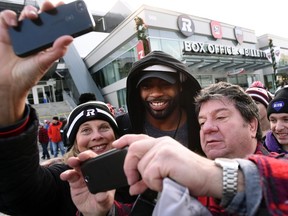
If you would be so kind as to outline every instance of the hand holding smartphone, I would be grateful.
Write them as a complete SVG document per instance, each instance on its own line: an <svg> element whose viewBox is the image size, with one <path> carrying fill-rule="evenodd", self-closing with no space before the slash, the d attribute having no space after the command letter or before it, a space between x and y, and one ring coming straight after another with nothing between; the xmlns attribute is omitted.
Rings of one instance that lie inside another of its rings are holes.
<svg viewBox="0 0 288 216"><path fill-rule="evenodd" d="M121 149L113 149L86 161L81 165L81 170L88 188L91 193L95 194L99 192L104 192L109 190L116 189L123 187L128 186L127 178L124 172L124 162L127 152L128 147Z"/></svg>
<svg viewBox="0 0 288 216"><path fill-rule="evenodd" d="M10 27L9 32L15 54L21 57L25 57L36 53L45 49L51 47L54 41L61 36L66 35L70 35L74 37L77 37L93 30L95 26L94 20L92 16L89 12L84 1L78 0L67 4L62 5L51 10L40 13L38 18L34 20L29 19L25 19L19 22L17 27Z"/></svg>

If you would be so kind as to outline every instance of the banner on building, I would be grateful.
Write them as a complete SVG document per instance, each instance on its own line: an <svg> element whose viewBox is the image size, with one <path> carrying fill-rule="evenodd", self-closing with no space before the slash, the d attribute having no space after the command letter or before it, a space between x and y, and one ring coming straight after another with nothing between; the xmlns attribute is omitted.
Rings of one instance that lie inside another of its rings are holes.
<svg viewBox="0 0 288 216"><path fill-rule="evenodd" d="M278 63L280 61L281 55L281 51L280 47L276 47L272 48L274 49L275 62ZM270 63L273 63L272 58L271 52L269 47L268 49L264 50L264 51L266 55L266 56Z"/></svg>
<svg viewBox="0 0 288 216"><path fill-rule="evenodd" d="M246 72L244 68L238 68L240 69L235 69L231 71L230 70L227 74L227 76L231 76L245 73Z"/></svg>

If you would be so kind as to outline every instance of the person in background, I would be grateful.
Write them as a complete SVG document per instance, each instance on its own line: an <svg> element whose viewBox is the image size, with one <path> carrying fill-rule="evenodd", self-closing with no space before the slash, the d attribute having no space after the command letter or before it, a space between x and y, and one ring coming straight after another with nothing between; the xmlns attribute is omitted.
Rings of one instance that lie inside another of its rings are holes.
<svg viewBox="0 0 288 216"><path fill-rule="evenodd" d="M48 130L48 134L50 139L52 143L54 155L54 158L57 158L58 154L58 149L60 149L62 157L65 153L65 150L63 141L62 140L61 132L62 123L57 116L54 116L52 119L52 121Z"/></svg>
<svg viewBox="0 0 288 216"><path fill-rule="evenodd" d="M42 155L41 159L50 159L50 155L48 151L48 146L49 140L48 133L43 123L39 123L38 139L41 145L42 149Z"/></svg>
<svg viewBox="0 0 288 216"><path fill-rule="evenodd" d="M274 98L269 104L267 110L267 116L270 122L270 127L271 131L267 133L264 145L266 146L269 151L288 154L288 87L283 87L283 88L276 92Z"/></svg>
<svg viewBox="0 0 288 216"><path fill-rule="evenodd" d="M263 87L264 88L258 87L251 87L247 89L246 88L246 93L251 96L257 105L259 110L260 119L260 123L262 131L262 138L264 142L266 135L269 130L270 132L270 123L267 117L267 108L269 103L272 99L269 94L267 90Z"/></svg>
<svg viewBox="0 0 288 216"><path fill-rule="evenodd" d="M109 103L106 103L110 111L113 115L115 118L115 107Z"/></svg>
<svg viewBox="0 0 288 216"><path fill-rule="evenodd" d="M51 141L49 137L49 143L48 144L50 151L51 155L54 155L52 142ZM50 126L50 121L48 120L44 120L44 126L47 131L48 131L48 130Z"/></svg>
<svg viewBox="0 0 288 216"><path fill-rule="evenodd" d="M126 84L128 113L117 117L116 119L122 134L131 133L143 133L154 137L169 136L177 140L189 149L202 154L199 138L199 126L197 122L197 118L194 111L194 98L201 88L198 82L190 73L186 65L173 57L161 51L153 51L141 59L134 63L128 75Z"/></svg>

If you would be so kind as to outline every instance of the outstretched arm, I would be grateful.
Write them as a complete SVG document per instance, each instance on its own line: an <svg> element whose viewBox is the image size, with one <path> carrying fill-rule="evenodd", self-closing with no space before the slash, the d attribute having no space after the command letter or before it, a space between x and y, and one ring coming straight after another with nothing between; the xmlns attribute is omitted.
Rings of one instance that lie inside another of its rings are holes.
<svg viewBox="0 0 288 216"><path fill-rule="evenodd" d="M222 169L215 165L214 161L205 158L191 151L173 139L169 137L153 138L146 135L126 135L113 142L113 144L116 148L120 148L129 145L128 153L125 160L124 169L127 176L131 194L138 194L143 192L148 187L157 191L162 191L164 177L168 177L185 186L190 190L190 194L194 196L210 196L216 198L222 198ZM238 187L238 191L242 191L244 186L242 173L239 170ZM140 172L142 179L140 179Z"/></svg>
<svg viewBox="0 0 288 216"><path fill-rule="evenodd" d="M0 127L10 126L20 120L23 116L27 96L30 90L44 75L54 62L56 60L64 56L68 46L74 39L70 36L62 36L55 41L52 47L47 50L25 58L20 58L14 54L8 32L9 27L17 25L18 20L15 12L9 10L5 10L0 13L0 66L1 64L0 73L0 96L1 100L0 113L1 116L0 121ZM37 9L31 6L25 6L19 18L21 20L25 18L34 19L38 17L38 13ZM47 1L44 1L41 11L48 10L54 8L53 4ZM31 40L33 40L34 35L31 35Z"/></svg>

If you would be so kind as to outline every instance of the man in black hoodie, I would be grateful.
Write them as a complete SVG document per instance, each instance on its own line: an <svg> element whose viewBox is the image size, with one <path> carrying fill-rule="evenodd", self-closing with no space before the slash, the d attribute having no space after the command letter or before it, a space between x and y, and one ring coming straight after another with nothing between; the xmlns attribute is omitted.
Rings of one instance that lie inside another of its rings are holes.
<svg viewBox="0 0 288 216"><path fill-rule="evenodd" d="M127 92L127 103L128 113L118 117L117 122L122 131L122 134L133 133L143 133L154 137L169 136L175 139L191 150L198 153L203 154L200 144L199 137L199 126L197 118L195 114L194 98L201 88L198 82L190 73L186 65L173 57L161 51L153 51L140 60L134 63L127 78L126 88Z"/></svg>

